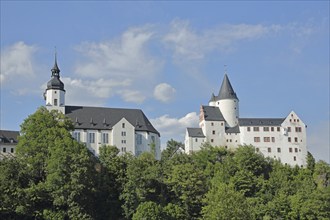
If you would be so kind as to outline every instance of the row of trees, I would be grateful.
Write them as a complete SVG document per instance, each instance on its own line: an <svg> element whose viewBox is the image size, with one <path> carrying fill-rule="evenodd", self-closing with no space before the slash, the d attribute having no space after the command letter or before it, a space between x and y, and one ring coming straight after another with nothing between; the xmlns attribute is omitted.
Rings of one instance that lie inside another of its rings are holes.
<svg viewBox="0 0 330 220"><path fill-rule="evenodd" d="M69 131L73 129L71 121L55 111L50 112L41 107L36 113L28 117L21 126L21 135L15 157L0 161L0 219L159 219L326 219L330 219L330 165L322 161L316 163L309 153L307 168L291 167L266 158L256 153L252 146L243 146L234 152L222 148L205 145L202 150L191 155L181 154L176 150L183 145L173 140L169 141L160 161L156 160L153 153L146 152L137 157L128 154L120 155L117 147L105 146L101 148L99 158L94 157L83 144L76 142L71 136Z"/></svg>

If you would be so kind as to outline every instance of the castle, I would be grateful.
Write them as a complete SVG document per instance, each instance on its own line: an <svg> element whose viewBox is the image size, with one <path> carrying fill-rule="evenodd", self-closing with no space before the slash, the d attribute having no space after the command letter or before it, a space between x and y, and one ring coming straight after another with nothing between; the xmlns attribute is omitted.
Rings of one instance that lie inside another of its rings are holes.
<svg viewBox="0 0 330 220"><path fill-rule="evenodd" d="M189 154L196 151L200 150L202 145L207 142L213 146L223 146L230 149L234 149L241 145L254 145L256 152L261 152L264 156L279 160L284 164L288 164L292 166L299 165L297 166L306 167L307 146L306 139L306 126L293 110L286 118L240 118L239 111L239 100L232 86L226 72L219 92L217 96L212 94L208 105L200 107L199 124L199 128L187 128L185 136L185 152Z"/></svg>
<svg viewBox="0 0 330 220"><path fill-rule="evenodd" d="M97 156L99 155L99 148L103 145L109 145L116 146L121 153L129 152L136 156L146 151L150 151L154 152L157 159L160 159L160 134L153 126L145 115L142 110L136 109L111 108L79 106L70 106L65 104L65 93L64 84L60 79L60 70L57 63L57 59L55 55L55 62L54 66L51 70L52 74L51 79L48 81L44 96L46 103L46 108L49 110L57 110L63 113L73 121L75 129L72 133L73 136L77 141L85 144L87 148Z"/></svg>

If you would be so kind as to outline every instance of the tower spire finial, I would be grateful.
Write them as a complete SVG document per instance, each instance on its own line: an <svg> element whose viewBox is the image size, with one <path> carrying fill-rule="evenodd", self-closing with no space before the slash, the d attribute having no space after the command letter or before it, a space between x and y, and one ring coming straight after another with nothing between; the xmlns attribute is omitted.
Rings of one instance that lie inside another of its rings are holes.
<svg viewBox="0 0 330 220"><path fill-rule="evenodd" d="M224 67L224 73L227 74L227 64L225 64Z"/></svg>
<svg viewBox="0 0 330 220"><path fill-rule="evenodd" d="M51 70L52 72L52 76L58 76L59 77L60 70L57 63L57 50L55 45L55 61L54 66Z"/></svg>

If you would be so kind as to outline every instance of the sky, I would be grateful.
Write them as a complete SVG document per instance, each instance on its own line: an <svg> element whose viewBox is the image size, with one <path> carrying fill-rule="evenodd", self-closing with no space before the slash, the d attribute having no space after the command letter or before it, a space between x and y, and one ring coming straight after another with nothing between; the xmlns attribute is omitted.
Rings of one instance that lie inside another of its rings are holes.
<svg viewBox="0 0 330 220"><path fill-rule="evenodd" d="M239 99L240 117L266 118L285 118L293 109L307 126L307 137L308 149L317 160L330 161L329 132L329 1L167 1L124 1L0 1L1 7L1 63L0 128L6 130L19 130L22 122L39 107L45 105L43 93L50 78L56 49L61 78L65 85L67 105L76 105L121 108L141 108L161 135L162 147L171 138L183 142L186 127L198 127L200 105L207 105L212 93L218 94L225 70Z"/></svg>

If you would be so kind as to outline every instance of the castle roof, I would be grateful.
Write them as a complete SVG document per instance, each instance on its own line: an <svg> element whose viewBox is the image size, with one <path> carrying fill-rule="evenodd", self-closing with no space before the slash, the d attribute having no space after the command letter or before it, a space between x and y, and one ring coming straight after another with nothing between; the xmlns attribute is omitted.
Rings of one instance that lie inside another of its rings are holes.
<svg viewBox="0 0 330 220"><path fill-rule="evenodd" d="M219 91L218 98L217 96L218 100L227 99L238 99L236 94L233 89L228 77L227 74L225 74L221 87Z"/></svg>
<svg viewBox="0 0 330 220"><path fill-rule="evenodd" d="M228 133L240 133L239 126L238 125L234 127L230 127L226 128L225 132Z"/></svg>
<svg viewBox="0 0 330 220"><path fill-rule="evenodd" d="M104 130L111 130L113 126L119 122L124 117L128 122L134 126L136 131L145 131L155 133L160 136L159 132L155 129L151 123L145 115L142 110L138 109L109 108L97 107L73 106L65 106L65 115L69 117L75 124L75 129L81 129Z"/></svg>
<svg viewBox="0 0 330 220"><path fill-rule="evenodd" d="M285 119L286 118L240 118L239 121L239 125L242 126L281 126L281 125Z"/></svg>
<svg viewBox="0 0 330 220"><path fill-rule="evenodd" d="M191 137L197 137L204 138L205 136L201 128L187 128L188 136Z"/></svg>
<svg viewBox="0 0 330 220"><path fill-rule="evenodd" d="M16 145L18 143L19 131L2 130L0 130L0 142L1 144L10 145Z"/></svg>
<svg viewBox="0 0 330 220"><path fill-rule="evenodd" d="M204 117L205 121L225 121L225 120L219 108L218 107L210 106L202 106L202 109L204 113Z"/></svg>

